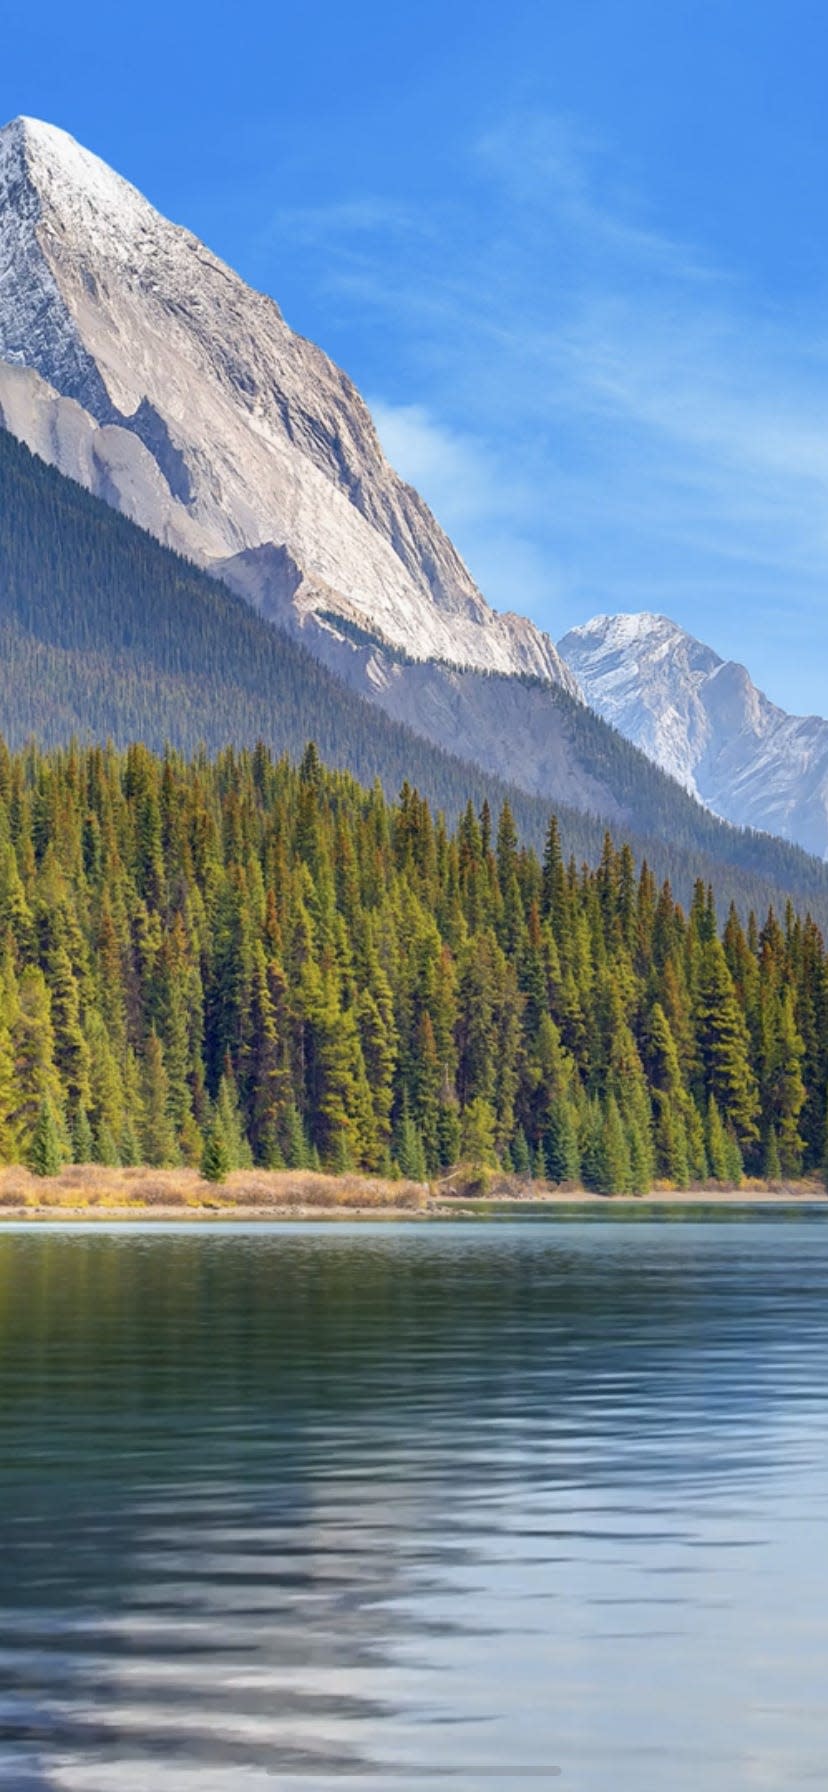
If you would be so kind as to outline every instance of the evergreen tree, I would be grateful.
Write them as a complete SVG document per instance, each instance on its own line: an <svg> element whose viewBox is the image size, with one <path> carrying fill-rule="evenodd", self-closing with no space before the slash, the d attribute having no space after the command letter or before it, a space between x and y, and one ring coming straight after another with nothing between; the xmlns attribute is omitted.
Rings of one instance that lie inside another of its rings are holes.
<svg viewBox="0 0 828 1792"><path fill-rule="evenodd" d="M708 1097L706 1151L711 1177L721 1183L727 1183L732 1179L733 1160L719 1110L712 1094Z"/></svg>
<svg viewBox="0 0 828 1792"><path fill-rule="evenodd" d="M553 1105L545 1137L545 1161L547 1174L552 1181L558 1183L577 1183L580 1175L580 1158L577 1117L572 1104L566 1097L562 1097Z"/></svg>
<svg viewBox="0 0 828 1792"><path fill-rule="evenodd" d="M409 778L395 805L307 752L300 767L259 748L187 761L171 750L158 760L145 746L10 755L0 742L0 1162L26 1161L45 1106L51 1105L61 1153L107 1162L199 1165L217 1113L231 1165L377 1171L432 1175L467 1156L559 1182L643 1192L655 1175L675 1185L738 1182L744 1167L795 1177L824 1163L828 1057L828 959L818 925L793 913L743 923L732 906L720 940L711 889L700 881L686 916L669 883L635 870L630 849L607 838L593 868L563 859L558 821L549 826L543 864L520 839L515 813L503 807L495 831L486 803L468 802L453 833Z"/></svg>
<svg viewBox="0 0 828 1792"><path fill-rule="evenodd" d="M288 1105L284 1118L282 1138L284 1159L287 1167L296 1170L308 1168L311 1162L311 1152L297 1106L293 1102Z"/></svg>
<svg viewBox="0 0 828 1792"><path fill-rule="evenodd" d="M495 1117L491 1106L481 1097L476 1097L463 1112L461 1146L463 1155L475 1168L496 1167L497 1161L495 1146Z"/></svg>
<svg viewBox="0 0 828 1792"><path fill-rule="evenodd" d="M200 1165L202 1177L213 1183L223 1183L232 1167L231 1153L226 1136L221 1115L217 1110L210 1125L205 1140Z"/></svg>
<svg viewBox="0 0 828 1792"><path fill-rule="evenodd" d="M122 1131L119 1148L119 1156L121 1164L126 1167L135 1167L141 1162L141 1151L139 1141L134 1124L131 1118L127 1118Z"/></svg>
<svg viewBox="0 0 828 1792"><path fill-rule="evenodd" d="M169 1105L169 1084L160 1040L153 1029L146 1043L143 1067L143 1098L142 1153L146 1164L159 1167L176 1163L177 1151Z"/></svg>
<svg viewBox="0 0 828 1792"><path fill-rule="evenodd" d="M404 1177L420 1182L426 1180L426 1160L422 1135L407 1109L403 1113L400 1123L396 1157L400 1172Z"/></svg>
<svg viewBox="0 0 828 1792"><path fill-rule="evenodd" d="M517 1175L529 1175L531 1168L531 1160L529 1148L525 1133L522 1127L518 1127L515 1133L511 1144L510 1153L512 1167Z"/></svg>
<svg viewBox="0 0 828 1792"><path fill-rule="evenodd" d="M77 1164L87 1164L95 1160L95 1146L91 1127L87 1113L84 1109L80 1109L76 1115L71 1129L72 1145L72 1160Z"/></svg>
<svg viewBox="0 0 828 1792"><path fill-rule="evenodd" d="M120 1156L114 1136L107 1122L101 1120L94 1142L93 1153L94 1161L108 1167L116 1167L120 1162Z"/></svg>
<svg viewBox="0 0 828 1792"><path fill-rule="evenodd" d="M607 1101L602 1131L599 1180L597 1184L599 1192L607 1194L624 1194L633 1192L633 1178L629 1144L615 1097L611 1095Z"/></svg>
<svg viewBox="0 0 828 1792"><path fill-rule="evenodd" d="M720 940L713 934L704 939L700 953L696 1002L697 1028L703 1075L708 1096L712 1096L725 1123L732 1126L738 1139L749 1149L758 1139L757 1121L759 1102L755 1076L749 1061L749 1035L745 1020L739 1008L733 983Z"/></svg>
<svg viewBox="0 0 828 1792"><path fill-rule="evenodd" d="M228 1064L220 1080L216 1103L216 1115L220 1125L230 1169L251 1168L253 1163L252 1153L246 1137L232 1068Z"/></svg>
<svg viewBox="0 0 828 1792"><path fill-rule="evenodd" d="M63 1160L63 1150L60 1129L55 1111L50 1099L46 1097L41 1101L29 1148L28 1165L37 1176L52 1177L59 1173Z"/></svg>
<svg viewBox="0 0 828 1792"><path fill-rule="evenodd" d="M769 1181L776 1182L780 1180L782 1173L782 1168L775 1128L771 1126L768 1132L765 1145L764 1174Z"/></svg>

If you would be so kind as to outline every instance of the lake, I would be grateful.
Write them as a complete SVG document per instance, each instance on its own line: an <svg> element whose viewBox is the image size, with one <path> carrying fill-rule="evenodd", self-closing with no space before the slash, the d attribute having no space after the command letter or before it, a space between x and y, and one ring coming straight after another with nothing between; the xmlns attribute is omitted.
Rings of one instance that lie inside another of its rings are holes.
<svg viewBox="0 0 828 1792"><path fill-rule="evenodd" d="M713 1792L828 1783L828 1230L820 1216L771 1214L712 1222L555 1220L400 1225L329 1223L228 1227L11 1227L0 1232L0 1782L14 1792L271 1792L275 1784L319 1792L346 1784L414 1792L445 1783L459 1791L555 1784L585 1792Z"/></svg>

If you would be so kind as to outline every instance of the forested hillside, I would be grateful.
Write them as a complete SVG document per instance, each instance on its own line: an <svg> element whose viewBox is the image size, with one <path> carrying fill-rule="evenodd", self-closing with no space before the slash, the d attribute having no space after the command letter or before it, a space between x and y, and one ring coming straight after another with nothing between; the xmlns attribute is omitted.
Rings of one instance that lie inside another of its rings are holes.
<svg viewBox="0 0 828 1792"><path fill-rule="evenodd" d="M169 743L185 752L265 743L275 751L300 755L311 731L326 762L349 769L366 785L378 777L390 797L408 780L454 822L468 799L497 809L507 795L522 836L541 847L551 804L515 791L477 768L449 755L360 699L292 639L259 618L248 605L35 457L0 429L0 729L13 747L33 737L47 747L76 736L126 744L139 738L157 751ZM636 818L623 828L660 877L669 876L678 895L689 902L695 877L714 878L723 902L735 901L743 916L794 894L828 927L828 869L792 846L722 825L597 717L558 691L566 735L596 781L604 781L622 815ZM601 850L603 824L556 802L564 850L594 862Z"/></svg>
<svg viewBox="0 0 828 1792"><path fill-rule="evenodd" d="M421 1177L463 1157L608 1191L645 1190L653 1179L733 1181L743 1170L790 1175L823 1164L828 1063L828 965L818 928L791 911L741 925L732 911L720 938L711 894L699 884L688 916L628 850L607 844L594 871L564 863L554 819L542 858L520 845L511 812L466 811L451 834L409 785L393 806L343 773L324 770L312 746L298 767L267 752L156 758L141 744L122 754L99 747L0 755L0 1157L48 1171L70 1154L78 1161L204 1164L216 1174L233 1165L353 1167Z"/></svg>

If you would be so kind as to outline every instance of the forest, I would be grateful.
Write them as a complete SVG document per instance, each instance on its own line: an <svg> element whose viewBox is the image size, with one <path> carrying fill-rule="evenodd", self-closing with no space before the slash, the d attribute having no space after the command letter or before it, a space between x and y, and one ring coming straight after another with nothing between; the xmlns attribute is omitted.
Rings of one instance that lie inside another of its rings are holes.
<svg viewBox="0 0 828 1792"><path fill-rule="evenodd" d="M461 1161L610 1193L646 1191L654 1182L738 1184L743 1174L791 1178L823 1169L828 1068L828 964L819 928L795 912L717 916L713 891L700 881L685 913L668 885L608 838L593 868L563 856L557 819L550 817L543 854L521 843L508 802L495 815L470 803L453 830L409 784L395 801L324 765L311 743L298 764L265 748L190 756L96 745L13 752L0 742L0 1159L52 1174L65 1162L197 1166L214 1179L248 1165L373 1171L424 1180Z"/></svg>
<svg viewBox="0 0 828 1792"><path fill-rule="evenodd" d="M542 850L551 802L514 788L438 747L365 701L317 661L300 641L264 620L243 600L39 459L0 428L0 726L10 747L22 747L32 737L47 749L77 739L112 740L124 749L138 739L159 753L169 744L184 753L254 746L260 738L275 753L300 757L311 730L324 762L345 768L367 786L379 777L386 795L394 798L406 778L454 825L469 798L496 811L508 800L522 838ZM689 906L696 875L714 881L722 904L734 901L741 915L783 905L788 892L828 931L828 866L781 839L724 824L604 722L561 689L550 685L547 694L567 732L571 756L608 795L614 827ZM599 856L606 821L555 802L564 851L592 861Z"/></svg>

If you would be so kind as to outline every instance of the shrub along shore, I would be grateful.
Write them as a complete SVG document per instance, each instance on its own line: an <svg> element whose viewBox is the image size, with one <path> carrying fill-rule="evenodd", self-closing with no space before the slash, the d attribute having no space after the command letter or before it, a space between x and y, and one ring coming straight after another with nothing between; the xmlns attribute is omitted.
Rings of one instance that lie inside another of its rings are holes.
<svg viewBox="0 0 828 1792"><path fill-rule="evenodd" d="M614 1209L634 1201L638 1205L715 1207L828 1204L828 1197L822 1180L785 1183L754 1179L731 1189L715 1183L681 1191L661 1184L642 1196L603 1196L580 1187L552 1185L510 1175L483 1175L467 1166L429 1184L352 1174L341 1176L312 1172L246 1170L231 1173L219 1188L194 1170L138 1166L116 1169L93 1165L66 1165L56 1176L45 1179L20 1166L0 1169L0 1223L31 1219L191 1221L329 1218L442 1219L498 1212L579 1207Z"/></svg>

